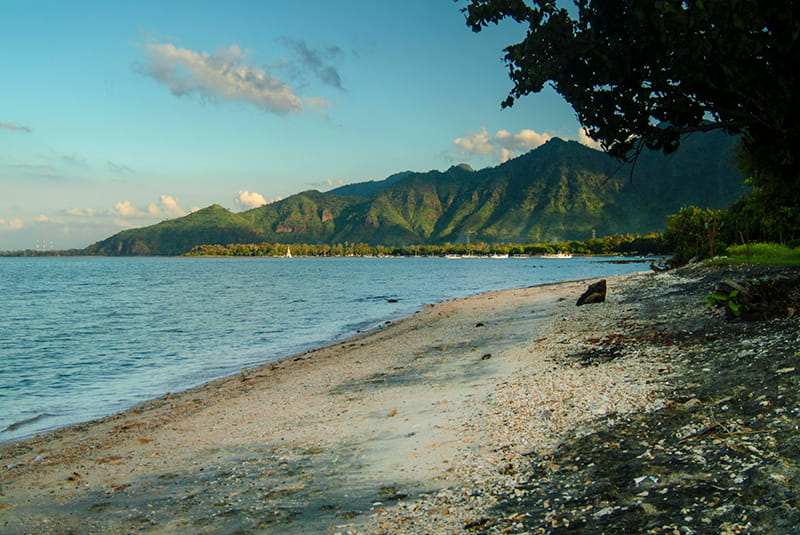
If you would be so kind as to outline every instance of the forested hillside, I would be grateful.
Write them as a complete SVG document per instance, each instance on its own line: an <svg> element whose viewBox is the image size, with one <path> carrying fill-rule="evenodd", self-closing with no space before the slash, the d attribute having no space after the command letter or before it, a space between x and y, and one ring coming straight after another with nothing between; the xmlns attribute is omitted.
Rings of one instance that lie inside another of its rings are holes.
<svg viewBox="0 0 800 535"><path fill-rule="evenodd" d="M85 249L88 254L129 255L181 255L197 245L264 242L330 244L345 242L390 245L459 243L469 239L494 243L527 243L547 241L582 240L614 234L663 232L666 216L686 205L726 207L738 199L744 191L743 179L731 163L734 139L718 133L696 134L685 141L677 153L667 156L653 152L643 153L633 170L604 154L573 141L554 139L528 153L495 167L477 171L462 163L443 172L401 172L384 180L348 185L326 193L311 190L245 212L233 213L216 204L183 217L143 228L124 231Z"/></svg>

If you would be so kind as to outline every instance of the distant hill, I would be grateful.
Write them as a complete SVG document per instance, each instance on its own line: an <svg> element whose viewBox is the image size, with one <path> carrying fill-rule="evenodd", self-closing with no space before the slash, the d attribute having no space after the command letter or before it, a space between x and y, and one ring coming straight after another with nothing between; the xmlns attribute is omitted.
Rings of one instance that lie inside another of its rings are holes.
<svg viewBox="0 0 800 535"><path fill-rule="evenodd" d="M588 239L593 235L663 232L666 216L689 204L725 208L740 197L746 186L731 162L733 138L714 132L690 137L677 153L667 156L656 153L643 153L631 175L630 165L624 167L604 153L575 142L554 138L535 150L497 166L476 171L464 164L443 171L397 173L383 180L347 185L325 193L313 190L302 192L280 201L235 214L216 204L189 215L142 228L126 230L88 247L85 253L112 255L179 255L197 245L265 242L330 244L346 242L391 245L458 243L467 239L497 243L524 243Z"/></svg>

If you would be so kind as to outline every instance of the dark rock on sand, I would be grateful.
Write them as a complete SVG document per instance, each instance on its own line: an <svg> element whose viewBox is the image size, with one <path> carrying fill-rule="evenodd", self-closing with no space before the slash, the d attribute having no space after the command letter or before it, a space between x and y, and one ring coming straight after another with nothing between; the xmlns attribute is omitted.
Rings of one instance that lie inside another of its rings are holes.
<svg viewBox="0 0 800 535"><path fill-rule="evenodd" d="M598 303L604 302L606 297L606 280L601 280L601 281L591 284L583 294L579 298L576 303L577 307L585 304Z"/></svg>

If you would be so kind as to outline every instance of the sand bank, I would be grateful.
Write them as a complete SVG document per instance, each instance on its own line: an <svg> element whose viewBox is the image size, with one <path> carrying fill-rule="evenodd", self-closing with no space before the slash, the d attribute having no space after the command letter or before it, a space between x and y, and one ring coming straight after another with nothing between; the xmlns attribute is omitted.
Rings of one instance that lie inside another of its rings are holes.
<svg viewBox="0 0 800 535"><path fill-rule="evenodd" d="M605 304L574 307L588 280L492 293L428 306L417 314L359 336L176 394L170 394L118 415L0 448L0 529L5 533L316 533L450 533L487 524L486 511L514 492L525 465L557 448L561 441L594 426L612 427L627 414L648 414L670 404L667 396L682 368L681 347L625 334L699 313L695 308L655 308L638 304L635 293L644 288L668 298L678 275L645 273L608 278L609 298Z"/></svg>

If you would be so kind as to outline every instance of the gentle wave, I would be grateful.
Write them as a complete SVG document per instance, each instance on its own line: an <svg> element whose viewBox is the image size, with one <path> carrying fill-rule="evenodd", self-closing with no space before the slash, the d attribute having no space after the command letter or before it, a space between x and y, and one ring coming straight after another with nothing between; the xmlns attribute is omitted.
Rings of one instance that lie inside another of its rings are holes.
<svg viewBox="0 0 800 535"><path fill-rule="evenodd" d="M3 432L11 432L49 417L53 417L56 415L45 413L44 414L40 414L30 418L13 423L1 431Z"/></svg>

